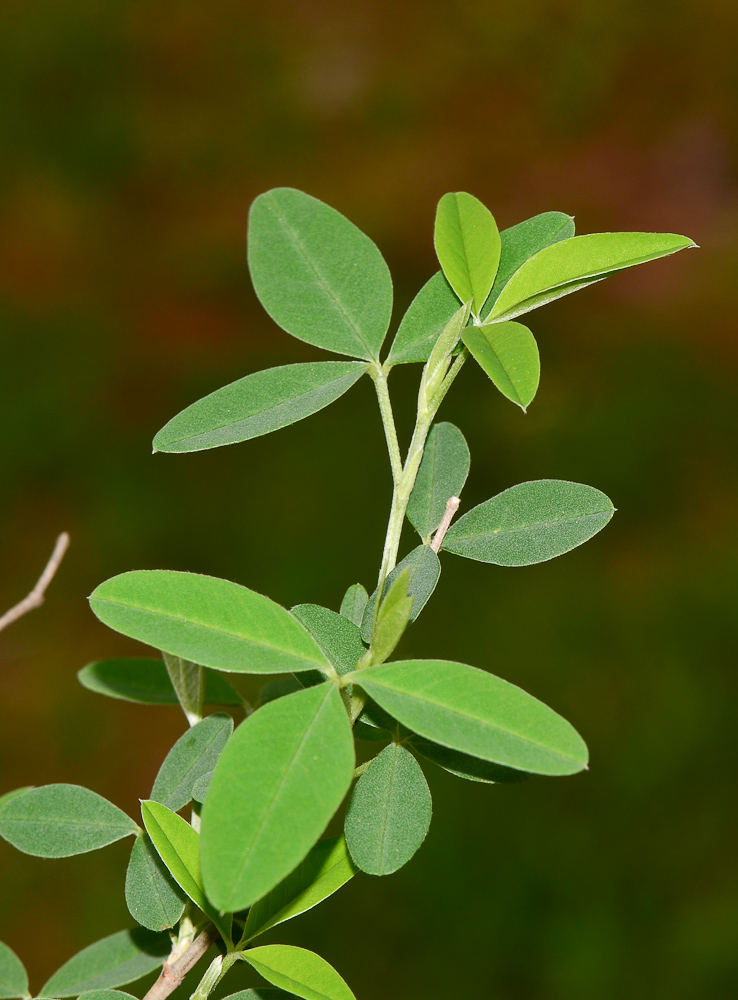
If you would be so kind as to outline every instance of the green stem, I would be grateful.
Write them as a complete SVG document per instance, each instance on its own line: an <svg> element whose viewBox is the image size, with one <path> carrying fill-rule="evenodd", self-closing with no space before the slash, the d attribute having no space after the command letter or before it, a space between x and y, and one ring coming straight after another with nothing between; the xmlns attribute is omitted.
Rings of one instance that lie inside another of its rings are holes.
<svg viewBox="0 0 738 1000"><path fill-rule="evenodd" d="M387 383L389 371L382 367L372 365L369 369L369 373L374 382L380 410L389 455L394 484L396 484L402 473L402 460Z"/></svg>

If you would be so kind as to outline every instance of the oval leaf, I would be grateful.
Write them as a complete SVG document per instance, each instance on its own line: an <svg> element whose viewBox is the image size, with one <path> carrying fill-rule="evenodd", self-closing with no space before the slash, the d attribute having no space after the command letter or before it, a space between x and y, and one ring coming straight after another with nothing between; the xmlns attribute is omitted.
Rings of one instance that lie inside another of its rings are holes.
<svg viewBox="0 0 738 1000"><path fill-rule="evenodd" d="M416 619L432 595L440 576L441 566L437 555L428 545L419 545L402 560L388 576L383 589L385 600L403 572L409 571L407 594L413 601L408 620L410 623ZM376 590L370 598L366 607L362 627L362 636L366 642L370 642L376 595ZM400 634L404 631L405 625L403 625Z"/></svg>
<svg viewBox="0 0 738 1000"><path fill-rule="evenodd" d="M232 582L203 575L172 571L155 570L128 572L112 578L99 586L90 597L91 608L100 620L117 631L169 653L202 665L233 672L266 673L297 672L310 669L330 670L330 666L318 646L303 627L282 607L266 597Z"/></svg>
<svg viewBox="0 0 738 1000"><path fill-rule="evenodd" d="M508 320L627 268L674 253L682 249L697 246L691 239L673 234L624 232L592 234L567 239L545 248L526 261L506 284L489 315L490 320Z"/></svg>
<svg viewBox="0 0 738 1000"><path fill-rule="evenodd" d="M173 879L158 854L148 836L144 835L136 839L131 855L126 875L125 888L125 897L129 912L138 923L151 931L161 931L174 926L183 914L186 897L184 893Z"/></svg>
<svg viewBox="0 0 738 1000"><path fill-rule="evenodd" d="M494 218L487 208L475 197L465 192L445 194L440 200L437 209L434 234L435 249L443 271L449 283L463 303L473 300L472 311L478 316L492 287L499 264L501 248L500 236Z"/></svg>
<svg viewBox="0 0 738 1000"><path fill-rule="evenodd" d="M208 896L218 908L233 912L247 907L268 893L297 866L320 836L350 786L354 765L354 749L350 723L337 686L323 683L270 702L247 718L236 730L223 753L214 774L202 813L202 855L203 875Z"/></svg>
<svg viewBox="0 0 738 1000"><path fill-rule="evenodd" d="M340 676L354 669L358 660L366 650L359 628L342 615L314 604L303 604L292 608L291 612L313 637Z"/></svg>
<svg viewBox="0 0 738 1000"><path fill-rule="evenodd" d="M435 660L397 661L367 668L352 675L353 683L362 687L379 705L411 730L434 742L482 759L532 773L555 775L574 774L587 766L587 749L581 738L570 724L551 709L516 686L482 670L459 663Z"/></svg>
<svg viewBox="0 0 738 1000"><path fill-rule="evenodd" d="M96 793L80 786L69 784L53 784L33 789L6 800L0 809L0 836L24 853L40 857L53 858L67 857L98 849L137 832L138 826L120 809Z"/></svg>
<svg viewBox="0 0 738 1000"><path fill-rule="evenodd" d="M327 350L368 360L377 360L390 320L392 305L392 283L388 268L379 250L371 240L339 212L303 192L289 188L275 188L259 196L253 203L249 214L248 261L256 294L273 320L291 335Z"/></svg>
<svg viewBox="0 0 738 1000"><path fill-rule="evenodd" d="M409 861L425 839L430 825L432 810L431 796L423 772L412 754L399 744L391 742L372 762L359 779L354 790L345 821L346 840L352 859L361 870L372 875L386 875L395 872Z"/></svg>
<svg viewBox="0 0 738 1000"><path fill-rule="evenodd" d="M359 362L316 362L289 365L254 373L216 391L191 405L169 421L154 438L153 447L155 452L180 453L198 451L249 440L292 424L320 410L340 397L366 372L367 366Z"/></svg>
<svg viewBox="0 0 738 1000"><path fill-rule="evenodd" d="M462 338L471 353L502 394L522 408L524 413L536 394L540 378L540 360L537 344L530 330L522 324L513 322L504 322L466 328Z"/></svg>
<svg viewBox="0 0 738 1000"><path fill-rule="evenodd" d="M414 735L409 744L422 756L455 776L481 783L517 783L530 777L529 773L496 764L468 755Z"/></svg>
<svg viewBox="0 0 738 1000"><path fill-rule="evenodd" d="M435 425L430 432L407 509L408 518L423 539L429 539L442 520L449 498L460 495L468 475L470 464L469 448L461 431L452 423L442 422Z"/></svg>
<svg viewBox="0 0 738 1000"><path fill-rule="evenodd" d="M51 976L37 996L59 998L76 997L83 993L126 985L139 979L163 964L170 951L170 941L167 932L156 934L140 928L113 934L85 948L67 962Z"/></svg>
<svg viewBox="0 0 738 1000"><path fill-rule="evenodd" d="M161 659L140 657L136 658L120 658L94 661L78 671L77 677L82 686L93 692L117 699L140 704L161 705L178 705L178 699L165 665ZM241 706L243 702L228 682L218 673L208 670L206 674L205 702L209 704Z"/></svg>
<svg viewBox="0 0 738 1000"><path fill-rule="evenodd" d="M244 942L249 941L269 929L310 909L335 892L355 874L356 869L348 853L344 836L339 836L320 841L291 874L262 899L251 906L244 932Z"/></svg>
<svg viewBox="0 0 738 1000"><path fill-rule="evenodd" d="M387 363L392 365L413 362L428 362L433 347L444 329L457 312L459 307L458 299L442 271L438 271L426 283L416 295L401 321L390 350Z"/></svg>
<svg viewBox="0 0 738 1000"><path fill-rule="evenodd" d="M346 618L359 628L361 628L364 613L368 599L368 594L365 588L361 584L357 583L348 588L342 600L340 610L340 614Z"/></svg>
<svg viewBox="0 0 738 1000"><path fill-rule="evenodd" d="M615 509L608 496L593 487L559 480L539 480L514 486L472 509L451 526L445 537L442 548L455 554L497 565L516 567L536 564L566 553L591 538L609 522Z"/></svg>
<svg viewBox="0 0 738 1000"><path fill-rule="evenodd" d="M150 797L174 812L178 811L191 801L194 784L202 776L214 770L218 759L233 730L233 720L229 715L219 713L207 717L184 733L171 749L158 772Z"/></svg>
<svg viewBox="0 0 738 1000"><path fill-rule="evenodd" d="M0 1000L19 1000L30 996L28 988L29 986L27 974L22 962L9 946L0 941Z"/></svg>
<svg viewBox="0 0 738 1000"><path fill-rule="evenodd" d="M241 957L250 964L267 981L305 1000L355 1000L354 995L340 975L322 958L313 952L297 947L285 945L269 945L251 949L242 953Z"/></svg>

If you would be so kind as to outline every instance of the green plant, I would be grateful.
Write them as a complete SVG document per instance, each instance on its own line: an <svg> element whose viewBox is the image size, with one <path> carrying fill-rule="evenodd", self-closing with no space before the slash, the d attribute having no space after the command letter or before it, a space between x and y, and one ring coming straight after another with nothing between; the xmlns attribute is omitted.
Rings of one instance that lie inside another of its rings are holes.
<svg viewBox="0 0 738 1000"><path fill-rule="evenodd" d="M505 396L525 411L537 392L540 365L535 338L518 316L623 269L693 246L692 240L668 234L614 233L575 236L572 218L559 212L544 213L499 233L491 212L468 193L446 194L437 206L435 244L441 268L420 291L400 323L385 361L379 359L393 307L391 276L377 247L336 210L294 189L275 189L255 199L249 222L249 266L258 297L275 322L299 339L355 360L292 364L247 376L192 404L155 436L154 450L179 454L240 442L291 424L330 404L366 374L374 381L386 437L394 487L378 582L371 596L359 583L348 588L339 612L308 603L286 610L268 598L232 582L178 571L127 572L100 585L89 598L94 613L111 628L160 650L164 659L97 660L79 672L80 682L100 694L150 704L180 702L190 727L167 755L143 808L141 826L93 791L65 784L13 791L0 800L0 835L26 853L55 858L89 851L131 835L134 839L125 885L128 908L139 925L91 945L55 972L38 996L126 997L115 990L164 965L147 998L162 1000L213 943L218 950L192 997L204 1000L236 961L246 961L276 989L311 1000L348 1000L354 994L326 961L301 947L253 944L259 935L322 901L361 871L388 875L407 863L422 843L431 820L431 798L419 758L469 780L491 783L574 774L587 766L587 747L569 722L519 688L471 665L437 660L390 660L396 645L431 596L440 576L440 551L502 566L521 567L551 559L586 541L609 522L615 507L598 489L566 481L542 480L515 485L453 520L469 469L469 450L459 428L435 420L443 399L470 356ZM415 427L404 459L398 441L388 389L390 369L405 362L422 364ZM0 951L0 997L28 997L25 972L12 951ZM252 707L240 693L238 674L274 675ZM342 836L319 839L353 785ZM421 542L397 562L405 519L417 530ZM204 714L205 704L244 709L247 718L234 730L231 713ZM380 752L356 768L355 739L373 742ZM273 988L259 989L250 996L276 995Z"/></svg>

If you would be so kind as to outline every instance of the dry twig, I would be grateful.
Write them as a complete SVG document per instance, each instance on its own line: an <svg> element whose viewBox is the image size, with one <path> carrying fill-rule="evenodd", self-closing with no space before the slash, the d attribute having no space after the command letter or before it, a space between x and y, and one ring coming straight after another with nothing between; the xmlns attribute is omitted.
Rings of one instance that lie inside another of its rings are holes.
<svg viewBox="0 0 738 1000"><path fill-rule="evenodd" d="M40 577L31 592L21 601L5 613L0 619L0 631L30 611L40 606L44 601L45 592L57 571L67 549L69 545L69 536L67 532L63 532L58 536L52 553Z"/></svg>

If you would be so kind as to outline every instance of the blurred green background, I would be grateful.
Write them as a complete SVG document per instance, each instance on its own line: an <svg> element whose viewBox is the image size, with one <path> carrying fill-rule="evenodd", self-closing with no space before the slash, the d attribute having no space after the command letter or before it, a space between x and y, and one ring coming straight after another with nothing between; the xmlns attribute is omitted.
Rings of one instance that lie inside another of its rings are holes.
<svg viewBox="0 0 738 1000"><path fill-rule="evenodd" d="M150 440L167 419L200 396L253 370L322 356L279 330L261 310L250 287L243 249L248 204L259 191L284 184L303 188L344 212L378 242L394 274L398 317L431 272L434 203L446 190L469 190L487 203L503 227L549 208L575 213L579 232L637 229L684 232L703 247L613 278L530 316L544 363L541 390L527 417L496 393L481 372L468 365L441 413L464 429L473 452L465 508L521 480L552 476L589 483L607 492L620 510L605 533L559 561L509 571L447 556L434 604L407 635L401 652L458 659L495 671L545 700L573 722L591 745L592 769L579 777L489 788L455 780L428 766L436 813L429 840L410 865L391 879L360 878L273 938L320 950L347 977L360 1000L447 997L547 1000L733 998L738 978L736 667L738 576L738 363L735 290L738 273L738 7L726 0L575 0L338 2L329 0L5 0L0 15L0 319L2 323L0 605L7 608L31 588L60 529L70 530L73 545L41 608L0 635L1 789L63 780L88 785L134 814L168 748L184 727L178 711L109 703L80 688L74 672L91 659L143 650L97 623L84 599L98 582L126 569L166 567L227 576L289 605L310 600L336 608L348 583L373 585L391 483L369 381L314 418L266 438L201 455L151 457ZM122 894L128 844L56 863L24 857L0 842L0 934L28 964L35 990L62 961L93 940L131 924ZM405 366L391 381L406 438L419 366Z"/></svg>

